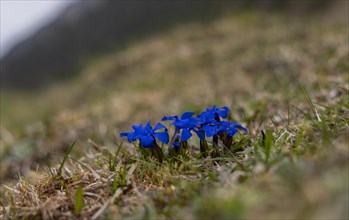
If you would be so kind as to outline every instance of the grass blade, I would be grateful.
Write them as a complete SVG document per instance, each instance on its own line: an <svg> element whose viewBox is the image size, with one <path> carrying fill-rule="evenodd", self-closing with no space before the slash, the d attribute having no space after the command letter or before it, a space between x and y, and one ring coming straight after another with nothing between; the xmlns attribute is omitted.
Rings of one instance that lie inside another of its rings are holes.
<svg viewBox="0 0 349 220"><path fill-rule="evenodd" d="M66 161L71 151L75 144L76 144L77 140L75 140L71 145L68 150L63 159L63 161L62 161L58 170L58 173L61 174L61 172Z"/></svg>

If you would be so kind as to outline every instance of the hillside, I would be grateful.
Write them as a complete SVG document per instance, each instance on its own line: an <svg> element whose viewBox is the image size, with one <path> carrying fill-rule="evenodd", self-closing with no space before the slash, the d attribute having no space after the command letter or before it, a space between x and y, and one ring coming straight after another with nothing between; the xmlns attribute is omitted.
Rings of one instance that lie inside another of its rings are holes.
<svg viewBox="0 0 349 220"><path fill-rule="evenodd" d="M210 20L226 12L233 12L251 8L266 11L278 10L291 11L299 11L304 14L325 11L330 5L335 5L336 1L311 0L307 1L277 0L245 0L223 1L199 0L201 1L80 1L74 3L52 22L44 27L32 36L17 45L5 56L1 58L0 87L15 90L35 90L49 87L55 81L66 79L76 76L87 63L95 57L120 50L132 41L138 41L157 32L166 31L184 22L201 22Z"/></svg>
<svg viewBox="0 0 349 220"><path fill-rule="evenodd" d="M25 94L1 91L1 183L7 187L1 187L1 202L6 208L2 215L21 218L36 217L44 219L57 218L67 219L72 216L83 219L94 217L112 219L116 217L131 218L190 219L205 218L209 219L254 218L348 218L348 179L349 89L348 6L344 4L320 14L305 16L294 16L275 12L271 14L250 10L232 14L225 14L212 21L186 23L133 43L117 52L95 58L86 65L78 76L44 90ZM200 112L213 105L230 107L232 119L248 128L249 133L237 135L233 143L239 149L221 157L198 158L198 139L191 139L189 154L177 163L166 161L161 164L141 157L135 146L118 137L120 132L130 130L132 124L146 123L151 117L153 125L165 115L179 115L185 111ZM67 160L63 163L64 154L75 140L77 140ZM58 169L63 164L65 169ZM21 177L14 178L19 173Z"/></svg>

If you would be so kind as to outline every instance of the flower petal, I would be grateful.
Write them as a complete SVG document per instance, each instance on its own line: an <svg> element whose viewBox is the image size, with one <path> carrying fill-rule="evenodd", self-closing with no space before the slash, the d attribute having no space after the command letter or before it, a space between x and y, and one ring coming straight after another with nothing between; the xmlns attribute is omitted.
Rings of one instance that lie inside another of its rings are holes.
<svg viewBox="0 0 349 220"><path fill-rule="evenodd" d="M134 130L141 128L142 128L142 124L136 125L138 124L133 124L132 127Z"/></svg>
<svg viewBox="0 0 349 220"><path fill-rule="evenodd" d="M179 119L178 118L178 116L165 116L160 120L162 121L175 120Z"/></svg>
<svg viewBox="0 0 349 220"><path fill-rule="evenodd" d="M154 137L150 136L143 136L140 138L140 142L141 144L144 148L148 148L153 147L153 145Z"/></svg>
<svg viewBox="0 0 349 220"><path fill-rule="evenodd" d="M178 148L180 146L180 142L174 142L172 145L172 147Z"/></svg>
<svg viewBox="0 0 349 220"><path fill-rule="evenodd" d="M189 121L186 119L184 120L178 120L174 122L173 121L173 125L175 125L175 127L182 128L186 127L188 125Z"/></svg>
<svg viewBox="0 0 349 220"><path fill-rule="evenodd" d="M200 124L200 120L196 118L191 118L187 119L188 121L188 127L191 129L193 129L199 126Z"/></svg>
<svg viewBox="0 0 349 220"><path fill-rule="evenodd" d="M194 131L197 135L199 138L200 139L202 140L205 139L205 132L203 130L199 130L199 131L194 130Z"/></svg>
<svg viewBox="0 0 349 220"><path fill-rule="evenodd" d="M162 132L154 133L154 136L162 142L162 143L167 144L169 141L169 136L167 131Z"/></svg>
<svg viewBox="0 0 349 220"><path fill-rule="evenodd" d="M185 112L181 115L181 119L187 119L192 117L195 113L193 112Z"/></svg>
<svg viewBox="0 0 349 220"><path fill-rule="evenodd" d="M187 129L182 129L181 138L182 141L186 141L187 140L192 136L191 132Z"/></svg>
<svg viewBox="0 0 349 220"><path fill-rule="evenodd" d="M228 114L229 110L230 111L228 107L225 106L221 108L217 111L220 117L225 118L227 118Z"/></svg>
<svg viewBox="0 0 349 220"><path fill-rule="evenodd" d="M130 132L121 132L119 135L120 139L122 137L127 137Z"/></svg>
<svg viewBox="0 0 349 220"><path fill-rule="evenodd" d="M135 133L133 132L121 132L119 136L120 137L127 137L128 142L132 142L137 139L135 137L134 139Z"/></svg>
<svg viewBox="0 0 349 220"><path fill-rule="evenodd" d="M138 137L134 132L130 132L127 137L128 141L131 142L135 141Z"/></svg>
<svg viewBox="0 0 349 220"><path fill-rule="evenodd" d="M217 134L216 130L212 129L213 130L210 130L206 132L206 136L209 137L213 136Z"/></svg>
<svg viewBox="0 0 349 220"><path fill-rule="evenodd" d="M152 126L151 125L151 119L149 119L145 127L145 130L150 131L148 130L153 130Z"/></svg>
<svg viewBox="0 0 349 220"><path fill-rule="evenodd" d="M200 124L204 125L207 124L215 122L214 117L215 119L215 115L208 111L204 111L206 112L202 112L198 117L198 118L200 122Z"/></svg>
<svg viewBox="0 0 349 220"><path fill-rule="evenodd" d="M216 132L219 132L217 133L226 131L230 128L231 122L222 121L218 123L217 122L217 127L218 131Z"/></svg>
<svg viewBox="0 0 349 220"><path fill-rule="evenodd" d="M205 126L201 129L205 131L207 137L210 137L217 134L218 131L217 126L216 126L209 125Z"/></svg>
<svg viewBox="0 0 349 220"><path fill-rule="evenodd" d="M229 136L233 137L238 131L238 130L234 128L230 128L228 131Z"/></svg>
<svg viewBox="0 0 349 220"><path fill-rule="evenodd" d="M211 125L206 125L202 127L201 130L204 130L202 131L206 132L213 129L213 126Z"/></svg>
<svg viewBox="0 0 349 220"><path fill-rule="evenodd" d="M136 137L140 137L147 134L147 131L145 130L145 126L144 128L141 124L140 126L133 126L134 130L134 132L133 132L135 137L138 138Z"/></svg>
<svg viewBox="0 0 349 220"><path fill-rule="evenodd" d="M237 125L234 127L241 129L246 133L248 132L247 128L246 128L239 124L235 124Z"/></svg>
<svg viewBox="0 0 349 220"><path fill-rule="evenodd" d="M163 128L167 131L167 129L163 124L159 123L157 123L153 130L155 131Z"/></svg>

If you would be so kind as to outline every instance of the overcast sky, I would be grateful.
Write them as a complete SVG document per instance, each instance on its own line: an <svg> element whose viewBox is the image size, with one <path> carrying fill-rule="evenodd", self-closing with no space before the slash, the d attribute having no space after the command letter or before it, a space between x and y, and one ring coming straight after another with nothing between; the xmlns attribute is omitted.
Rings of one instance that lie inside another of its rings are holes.
<svg viewBox="0 0 349 220"><path fill-rule="evenodd" d="M0 0L0 58L4 55L16 44L20 41L32 35L42 27L51 21L61 13L63 9L74 2L73 0Z"/></svg>

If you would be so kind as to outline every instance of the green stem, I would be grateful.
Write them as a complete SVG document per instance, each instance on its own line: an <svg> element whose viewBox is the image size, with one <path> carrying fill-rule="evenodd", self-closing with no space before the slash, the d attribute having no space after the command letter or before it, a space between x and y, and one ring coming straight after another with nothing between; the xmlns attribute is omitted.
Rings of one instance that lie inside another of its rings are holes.
<svg viewBox="0 0 349 220"><path fill-rule="evenodd" d="M154 141L153 146L151 149L152 151L153 156L154 156L158 159L161 164L164 159L164 155L161 148L159 146L156 142L157 141Z"/></svg>
<svg viewBox="0 0 349 220"><path fill-rule="evenodd" d="M207 157L208 155L208 145L206 140L204 139L200 139L200 150L202 157Z"/></svg>
<svg viewBox="0 0 349 220"><path fill-rule="evenodd" d="M224 132L222 136L223 146L224 144L224 149L228 151L229 149L230 151L233 139L227 132Z"/></svg>
<svg viewBox="0 0 349 220"><path fill-rule="evenodd" d="M169 151L171 149L174 142L179 141L179 129L177 128L175 128L175 131L170 141L169 146Z"/></svg>
<svg viewBox="0 0 349 220"><path fill-rule="evenodd" d="M186 141L181 141L180 146L181 148L185 150L188 149L188 142Z"/></svg>

